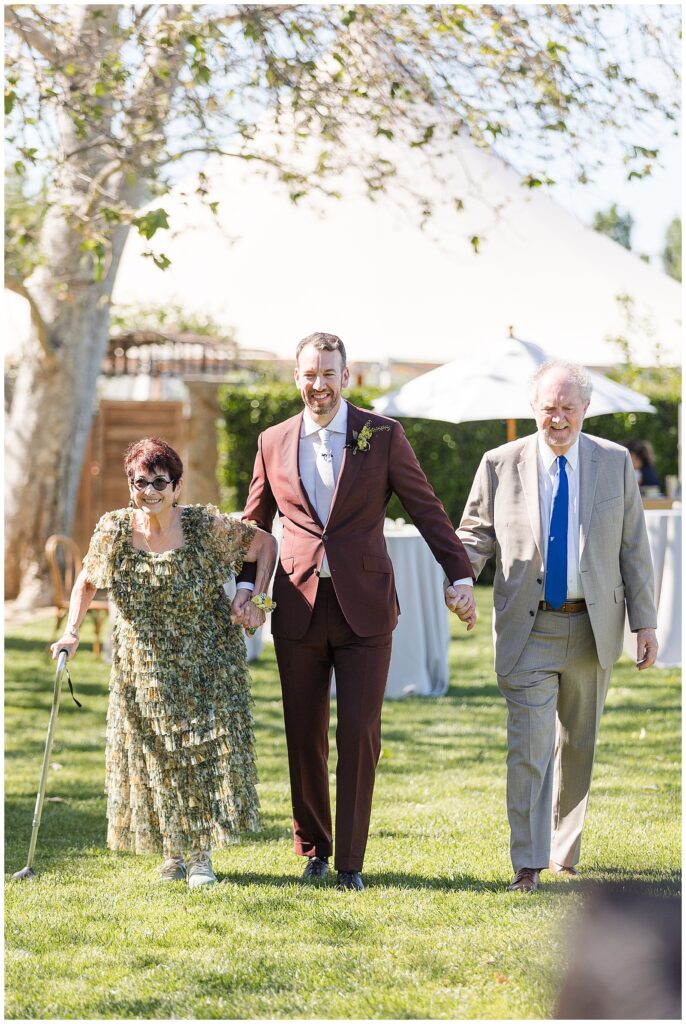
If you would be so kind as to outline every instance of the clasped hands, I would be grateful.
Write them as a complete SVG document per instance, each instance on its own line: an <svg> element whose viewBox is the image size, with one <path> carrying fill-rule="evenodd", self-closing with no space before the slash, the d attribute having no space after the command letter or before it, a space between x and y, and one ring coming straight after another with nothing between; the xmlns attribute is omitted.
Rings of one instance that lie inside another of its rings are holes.
<svg viewBox="0 0 686 1024"><path fill-rule="evenodd" d="M477 619L477 613L473 586L463 584L456 586L450 586L445 589L444 594L445 603L449 610L458 615L459 619L467 624L467 631L471 631L475 626Z"/></svg>
<svg viewBox="0 0 686 1024"><path fill-rule="evenodd" d="M253 592L246 588L239 588L231 604L231 621L235 624L241 626L250 634L265 623L266 619L265 613L252 603Z"/></svg>

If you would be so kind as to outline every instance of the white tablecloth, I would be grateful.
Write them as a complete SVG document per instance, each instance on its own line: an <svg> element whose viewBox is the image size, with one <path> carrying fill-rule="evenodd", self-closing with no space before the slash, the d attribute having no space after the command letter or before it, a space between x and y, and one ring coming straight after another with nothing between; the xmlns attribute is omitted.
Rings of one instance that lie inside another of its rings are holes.
<svg viewBox="0 0 686 1024"><path fill-rule="evenodd" d="M681 534L682 520L681 509L665 510L645 510L645 517L655 576L655 594L657 609L657 635L660 649L656 666L661 667L676 667L681 665L682 577L682 538ZM636 655L636 638L626 623L624 652L634 660Z"/></svg>
<svg viewBox="0 0 686 1024"><path fill-rule="evenodd" d="M448 614L443 597L443 571L434 558L428 546L414 526L405 525L401 528L389 528L384 531L385 541L393 564L401 615L393 635L392 654L385 696L390 699L402 698L409 695L440 696L446 692L449 684L448 667L448 653L449 639Z"/></svg>

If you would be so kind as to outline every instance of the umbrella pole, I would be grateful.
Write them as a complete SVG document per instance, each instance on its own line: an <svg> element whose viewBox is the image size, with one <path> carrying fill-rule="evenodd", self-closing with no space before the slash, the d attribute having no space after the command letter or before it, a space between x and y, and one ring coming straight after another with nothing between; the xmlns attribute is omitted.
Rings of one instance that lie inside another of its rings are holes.
<svg viewBox="0 0 686 1024"><path fill-rule="evenodd" d="M508 442L516 440L517 436L516 423L516 419L507 419L507 440Z"/></svg>

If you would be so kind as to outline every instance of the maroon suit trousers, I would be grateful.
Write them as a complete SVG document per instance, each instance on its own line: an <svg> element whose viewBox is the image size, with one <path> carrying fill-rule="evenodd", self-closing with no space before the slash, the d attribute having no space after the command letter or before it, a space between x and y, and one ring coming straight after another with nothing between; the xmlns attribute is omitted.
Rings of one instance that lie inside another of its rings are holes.
<svg viewBox="0 0 686 1024"><path fill-rule="evenodd" d="M381 749L381 714L391 652L391 633L362 638L352 631L342 613L330 579L320 579L311 621L304 638L293 640L277 636L273 639L281 678L293 811L295 853L304 856L330 856L333 850L328 763L328 736L331 672L335 669L337 700L337 747L335 868L340 871L361 871L369 829L375 772Z"/></svg>

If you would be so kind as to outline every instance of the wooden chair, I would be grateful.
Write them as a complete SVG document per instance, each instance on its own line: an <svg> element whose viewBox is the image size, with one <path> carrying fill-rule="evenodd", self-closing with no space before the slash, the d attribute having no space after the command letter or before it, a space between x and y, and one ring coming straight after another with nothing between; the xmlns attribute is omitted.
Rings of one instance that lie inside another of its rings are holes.
<svg viewBox="0 0 686 1024"><path fill-rule="evenodd" d="M56 619L55 632L57 637L61 624L68 612L70 596L75 581L83 566L82 560L76 544L72 538L64 535L52 535L47 539L45 549L53 586ZM102 623L109 610L108 600L103 597L104 591L98 591L86 614L93 614L95 632L94 653L97 657L101 651L101 633Z"/></svg>

